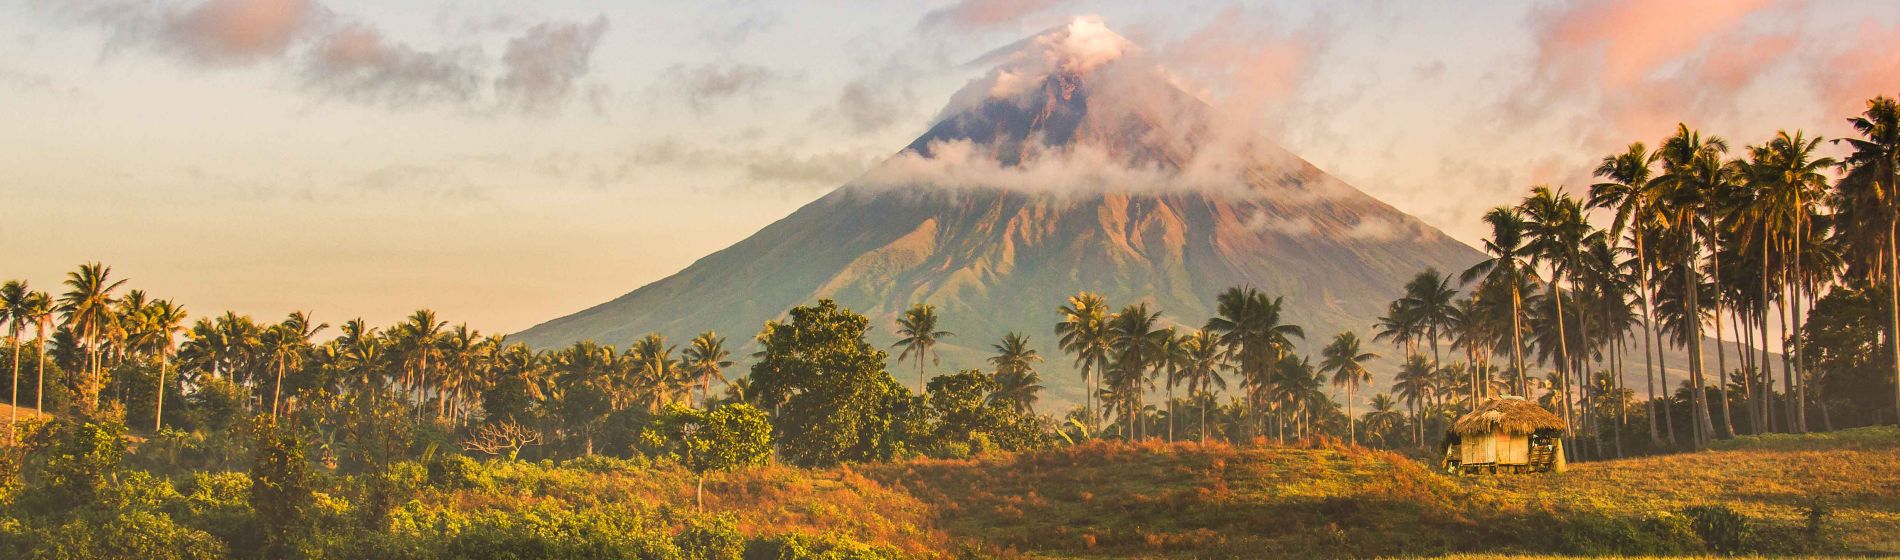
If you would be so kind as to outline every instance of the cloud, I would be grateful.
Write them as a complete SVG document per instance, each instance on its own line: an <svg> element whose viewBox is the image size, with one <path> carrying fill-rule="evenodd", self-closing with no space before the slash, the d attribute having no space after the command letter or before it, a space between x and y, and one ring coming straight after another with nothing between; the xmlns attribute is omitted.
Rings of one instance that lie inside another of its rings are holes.
<svg viewBox="0 0 1900 560"><path fill-rule="evenodd" d="M606 154L553 153L537 158L532 165L541 175L565 181L583 182L595 188L605 188L626 184L662 168L690 172L697 175L726 175L732 182L730 189L748 191L777 189L799 192L822 191L837 187L864 172L868 159L864 154L845 150L818 152L801 152L791 147L741 148L724 145L700 145L669 140L640 144L623 152Z"/></svg>
<svg viewBox="0 0 1900 560"><path fill-rule="evenodd" d="M703 113L713 106L728 99L740 96L758 94L763 87L773 82L785 79L783 75L765 67L743 63L713 63L697 66L675 65L662 72L657 88L679 95L687 105L697 112Z"/></svg>
<svg viewBox="0 0 1900 560"><path fill-rule="evenodd" d="M298 37L316 27L324 14L322 7L309 0L208 0L187 10L165 16L160 26L164 39L196 61L210 65L246 64L283 55Z"/></svg>
<svg viewBox="0 0 1900 560"><path fill-rule="evenodd" d="M514 111L526 114L545 114L557 111L582 88L579 82L589 74L591 56L609 25L604 15L587 22L551 21L539 23L509 39L499 61L489 61L473 40L429 50L387 36L379 27L336 12L315 0L46 0L34 4L40 12L60 22L101 27L109 32L106 54L132 48L166 55L185 65L214 68L276 64L297 77L308 92L324 97L395 108L428 104L447 104L469 109ZM514 27L516 18L498 15L484 23L463 23L469 33L489 33ZM499 75L490 75L491 62L499 62Z"/></svg>
<svg viewBox="0 0 1900 560"><path fill-rule="evenodd" d="M472 67L478 63L479 53L473 48L463 48L434 52L420 52L404 44L390 43L377 29L363 25L346 25L331 32L311 47L303 74L307 86L325 94L363 103L399 106L438 101L465 101L476 95L480 82L479 73Z"/></svg>
<svg viewBox="0 0 1900 560"><path fill-rule="evenodd" d="M1584 118L1579 128L1587 145L1613 145L1620 139L1656 135L1683 120L1701 119L1734 111L1738 93L1790 58L1799 42L1790 32L1774 30L1775 25L1799 19L1800 7L1763 0L1740 0L1729 2L1648 2L1637 0L1577 1L1531 13L1531 31L1537 42L1530 79L1502 102L1506 122L1536 118L1553 106L1577 107Z"/></svg>
<svg viewBox="0 0 1900 560"><path fill-rule="evenodd" d="M1866 109L1865 102L1878 94L1892 96L1900 93L1900 50L1893 47L1900 42L1900 24L1883 26L1869 22L1862 24L1852 40L1839 41L1843 49L1827 57L1824 64L1817 66L1816 78L1819 83L1822 100L1830 115L1858 115Z"/></svg>
<svg viewBox="0 0 1900 560"><path fill-rule="evenodd" d="M604 14L585 24L570 22L548 22L537 25L509 41L501 60L504 71L496 83L496 91L502 105L517 108L526 113L544 113L558 108L565 103L575 90L575 83L589 72L592 54L609 25Z"/></svg>
<svg viewBox="0 0 1900 560"><path fill-rule="evenodd" d="M1046 12L1054 8L1071 4L1073 0L961 0L948 6L927 12L917 24L917 29L923 31L942 30L965 31L977 31L1006 26L1028 17Z"/></svg>

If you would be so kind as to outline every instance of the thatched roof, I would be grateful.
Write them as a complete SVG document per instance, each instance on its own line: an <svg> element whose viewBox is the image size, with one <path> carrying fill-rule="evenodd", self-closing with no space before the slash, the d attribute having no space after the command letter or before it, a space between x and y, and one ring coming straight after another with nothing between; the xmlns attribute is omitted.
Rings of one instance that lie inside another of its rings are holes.
<svg viewBox="0 0 1900 560"><path fill-rule="evenodd" d="M1457 419L1452 426L1452 431L1460 435L1489 434L1502 430L1514 434L1530 434L1541 429L1560 430L1565 426L1560 418L1536 404L1515 395L1491 399L1475 410Z"/></svg>

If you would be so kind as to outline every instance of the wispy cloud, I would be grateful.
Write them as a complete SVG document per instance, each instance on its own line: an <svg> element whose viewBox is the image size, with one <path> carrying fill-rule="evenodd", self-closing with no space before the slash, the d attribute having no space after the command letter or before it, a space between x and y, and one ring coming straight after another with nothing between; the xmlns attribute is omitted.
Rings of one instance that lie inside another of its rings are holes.
<svg viewBox="0 0 1900 560"><path fill-rule="evenodd" d="M1031 16L1046 13L1058 7L1074 4L1074 0L961 0L952 4L926 13L916 26L920 30L976 31L1007 26Z"/></svg>
<svg viewBox="0 0 1900 560"><path fill-rule="evenodd" d="M674 65L662 72L654 88L675 96L695 111L702 113L727 100L738 97L759 95L771 83L789 79L786 75L759 65L735 62L716 62L696 66Z"/></svg>
<svg viewBox="0 0 1900 560"><path fill-rule="evenodd" d="M576 82L589 73L592 54L609 25L605 16L599 16L589 23L565 22L548 22L537 25L509 41L501 60L504 71L496 83L496 90L502 105L517 108L526 113L544 113L557 109L573 95Z"/></svg>
<svg viewBox="0 0 1900 560"><path fill-rule="evenodd" d="M609 25L604 15L587 22L545 21L510 37L499 61L488 60L477 43L467 41L428 49L389 36L375 24L335 11L315 0L207 0L195 1L139 0L46 0L35 4L40 12L58 21L107 29L106 54L137 49L165 55L181 63L210 69L274 64L298 77L308 91L322 98L393 107L442 104L483 112L498 110L541 115L557 111L576 95L577 85L589 73L591 56ZM484 32L513 27L513 17L504 22L470 28ZM490 75L490 67L499 67L499 74Z"/></svg>

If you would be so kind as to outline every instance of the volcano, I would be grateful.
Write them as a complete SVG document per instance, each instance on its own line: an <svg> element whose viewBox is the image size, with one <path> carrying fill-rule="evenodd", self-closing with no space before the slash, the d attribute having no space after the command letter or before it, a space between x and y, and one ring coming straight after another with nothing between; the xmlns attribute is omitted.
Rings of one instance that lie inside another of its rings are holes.
<svg viewBox="0 0 1900 560"><path fill-rule="evenodd" d="M1429 267L1455 274L1483 257L1470 247L1323 172L1187 91L1130 43L1094 22L1079 21L986 56L996 67L958 92L928 132L866 173L751 236L672 275L600 305L535 326L513 337L543 349L586 339L623 345L650 331L681 339L712 329L741 344L791 307L829 298L870 317L879 343L890 344L897 314L915 303L934 303L953 337L940 346L943 360L932 372L982 367L990 345L1010 331L1025 333L1046 360L1044 380L1055 400L1079 401L1082 386L1053 341L1057 307L1078 290L1102 293L1114 307L1145 301L1174 323L1198 328L1213 312L1215 295L1233 286L1251 286L1286 300L1286 316L1309 334L1301 350L1316 349L1335 332L1352 329L1364 336L1410 277Z"/></svg>

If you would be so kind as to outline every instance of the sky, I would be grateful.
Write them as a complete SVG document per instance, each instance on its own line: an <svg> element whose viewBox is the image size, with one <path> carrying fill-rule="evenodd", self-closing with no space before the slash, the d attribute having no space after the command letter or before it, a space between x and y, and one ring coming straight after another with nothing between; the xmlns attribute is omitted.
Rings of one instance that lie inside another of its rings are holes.
<svg viewBox="0 0 1900 560"><path fill-rule="evenodd" d="M269 320L303 309L332 324L358 317L383 325L422 307L485 331L510 332L611 299L731 244L862 173L927 129L954 92L986 74L983 54L1082 17L1098 20L1154 56L1203 97L1242 111L1265 136L1359 188L1471 244L1482 236L1478 216L1542 183L1586 189L1596 161L1633 141L1657 142L1682 122L1743 147L1790 128L1834 139L1869 97L1900 94L1900 9L1878 1L1267 2L901 1L514 2L463 0L0 0L0 274L48 291L81 262L101 261L154 297L174 299L200 317L231 310Z"/></svg>

